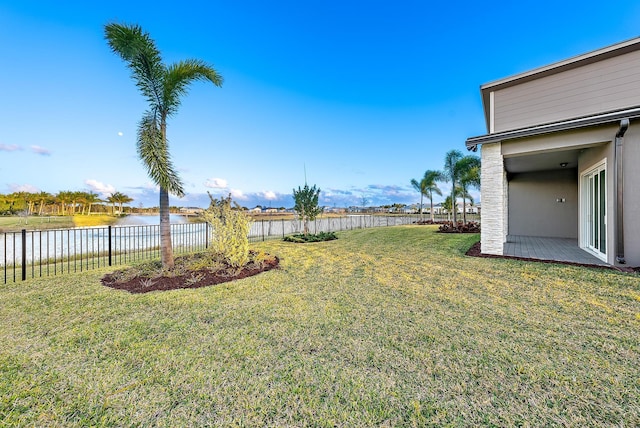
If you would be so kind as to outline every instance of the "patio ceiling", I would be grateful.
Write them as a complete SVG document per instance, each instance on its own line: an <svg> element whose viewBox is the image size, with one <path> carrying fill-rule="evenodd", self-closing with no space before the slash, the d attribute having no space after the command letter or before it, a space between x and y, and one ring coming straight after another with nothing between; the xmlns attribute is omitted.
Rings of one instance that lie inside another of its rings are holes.
<svg viewBox="0 0 640 428"><path fill-rule="evenodd" d="M504 165L507 172L512 173L517 173L577 168L578 164L578 156L581 149L572 149L574 150L557 151L510 157L504 159ZM568 165L562 167L563 162Z"/></svg>

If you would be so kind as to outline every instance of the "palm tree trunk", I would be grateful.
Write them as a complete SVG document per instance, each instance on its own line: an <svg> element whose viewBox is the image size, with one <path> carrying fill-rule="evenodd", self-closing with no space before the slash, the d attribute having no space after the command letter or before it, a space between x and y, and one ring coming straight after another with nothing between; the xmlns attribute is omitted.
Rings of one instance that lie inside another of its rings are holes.
<svg viewBox="0 0 640 428"><path fill-rule="evenodd" d="M456 185L455 180L452 180L452 201L453 221L454 225L457 224L457 205L456 196L455 185Z"/></svg>
<svg viewBox="0 0 640 428"><path fill-rule="evenodd" d="M163 268L174 268L174 259L172 249L169 208L169 195L167 190L162 187L160 189L160 200L159 204L160 214L160 231L161 259Z"/></svg>
<svg viewBox="0 0 640 428"><path fill-rule="evenodd" d="M466 226L467 221L466 220L466 198L464 194L463 197L463 222Z"/></svg>
<svg viewBox="0 0 640 428"><path fill-rule="evenodd" d="M432 195L430 198L430 214L431 222L434 223L433 203Z"/></svg>
<svg viewBox="0 0 640 428"><path fill-rule="evenodd" d="M420 210L420 222L423 222L423 193L421 192Z"/></svg>

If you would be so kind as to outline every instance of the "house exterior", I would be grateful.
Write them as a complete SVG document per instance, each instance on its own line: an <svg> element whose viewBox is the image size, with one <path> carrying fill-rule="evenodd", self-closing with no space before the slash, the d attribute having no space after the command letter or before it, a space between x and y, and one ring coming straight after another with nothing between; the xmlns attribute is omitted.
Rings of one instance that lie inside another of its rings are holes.
<svg viewBox="0 0 640 428"><path fill-rule="evenodd" d="M487 134L467 139L466 145L469 150L481 149L481 199L483 204L481 241L482 253L501 255L510 235L576 239L576 245L611 265L640 266L640 132L640 37L549 65L482 85L481 90Z"/></svg>

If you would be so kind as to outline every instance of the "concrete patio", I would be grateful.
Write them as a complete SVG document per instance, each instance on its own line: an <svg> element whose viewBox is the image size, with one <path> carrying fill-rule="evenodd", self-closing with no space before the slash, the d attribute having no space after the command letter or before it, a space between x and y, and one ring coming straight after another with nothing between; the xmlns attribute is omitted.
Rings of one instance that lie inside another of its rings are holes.
<svg viewBox="0 0 640 428"><path fill-rule="evenodd" d="M503 255L510 256L547 260L551 260L593 265L604 266L609 266L608 264L595 256L578 247L577 240L568 238L557 238L537 237L514 235L509 235L504 245Z"/></svg>

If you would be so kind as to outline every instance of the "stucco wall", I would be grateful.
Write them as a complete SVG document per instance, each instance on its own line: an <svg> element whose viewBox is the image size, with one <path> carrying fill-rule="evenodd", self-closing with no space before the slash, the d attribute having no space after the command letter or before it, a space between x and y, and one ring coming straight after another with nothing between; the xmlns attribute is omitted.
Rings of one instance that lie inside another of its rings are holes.
<svg viewBox="0 0 640 428"><path fill-rule="evenodd" d="M509 182L509 227L508 234L517 235L547 237L578 238L578 182L576 169L564 170L529 172L514 175ZM565 201L558 203L558 198Z"/></svg>

